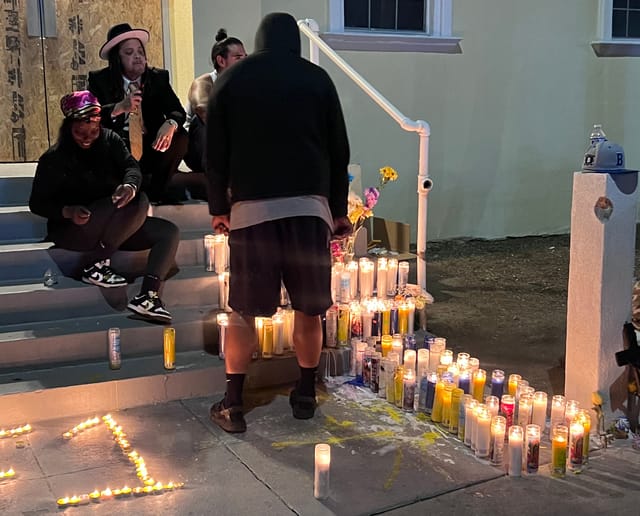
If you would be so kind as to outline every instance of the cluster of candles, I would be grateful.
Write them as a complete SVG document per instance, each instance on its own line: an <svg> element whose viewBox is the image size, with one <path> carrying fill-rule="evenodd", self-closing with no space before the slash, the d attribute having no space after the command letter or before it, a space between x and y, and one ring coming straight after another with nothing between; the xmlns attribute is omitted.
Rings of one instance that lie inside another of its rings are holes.
<svg viewBox="0 0 640 516"><path fill-rule="evenodd" d="M12 478L15 476L15 472L13 468L9 468L9 469L5 471L3 470L0 471L0 480L2 480Z"/></svg>
<svg viewBox="0 0 640 516"><path fill-rule="evenodd" d="M480 368L479 360L464 352L458 353L454 361L453 351L446 348L446 339L426 336L423 348L415 349L415 338L409 335L382 335L380 350L356 338L352 375L379 396L408 412L418 411L430 415L432 422L437 423L456 436L481 459L488 460L497 467L509 462L509 475L518 476L523 469L533 474L538 470L540 441L547 428L548 397L546 392L536 390L518 374L511 374L507 379L503 370L493 370L487 387L487 372ZM591 422L588 410L580 410L578 401L565 399L563 395L555 395L551 401L550 427L552 447L552 473L556 476L563 476L567 468L578 473L587 460ZM508 460L505 460L505 441L508 447ZM486 387L490 392L485 396Z"/></svg>
<svg viewBox="0 0 640 516"><path fill-rule="evenodd" d="M114 489L108 487L103 490L95 490L89 493L64 497L57 500L58 507L62 508L82 505L115 499L126 498L132 496L138 497L152 494L156 495L182 488L185 484L171 482L164 484L153 479L149 474L143 457L136 451L132 449L126 434L109 413L102 417L102 421L112 433L114 439L123 453L135 466L137 476L143 485L133 488L126 486ZM85 430L97 426L100 422L100 418L94 417L84 421L63 434L63 438L68 440Z"/></svg>
<svg viewBox="0 0 640 516"><path fill-rule="evenodd" d="M4 438L8 438L17 437L31 432L32 428L30 424L27 424L9 429L8 430L0 429L0 439Z"/></svg>

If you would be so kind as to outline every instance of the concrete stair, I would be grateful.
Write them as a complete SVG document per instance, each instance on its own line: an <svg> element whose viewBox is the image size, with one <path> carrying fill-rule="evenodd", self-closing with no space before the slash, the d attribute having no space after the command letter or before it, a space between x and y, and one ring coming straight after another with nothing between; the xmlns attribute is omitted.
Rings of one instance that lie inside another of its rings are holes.
<svg viewBox="0 0 640 516"><path fill-rule="evenodd" d="M81 414L96 410L112 410L194 396L205 396L224 388L224 366L217 356L218 284L216 274L205 272L202 237L211 231L207 205L199 201L176 206L153 206L153 215L173 221L181 230L181 239L176 258L178 272L165 283L161 296L173 316L172 326L176 328L177 368L170 372L163 369L163 327L137 318L125 308L129 298L138 292L147 252L118 252L112 259L113 267L135 281L125 288L103 289L82 283L66 276L77 266L78 253L55 249L46 240L46 220L30 213L27 205L36 163L0 164L0 328L0 409L4 423L41 420L61 415ZM298 373L295 355L290 354L270 360L257 360L252 363L247 386L258 387L294 381ZM107 331L111 327L121 328L122 368L116 371L109 370L107 359ZM335 368L345 363L345 352L334 353L329 361ZM42 284L46 270L58 279L51 287Z"/></svg>

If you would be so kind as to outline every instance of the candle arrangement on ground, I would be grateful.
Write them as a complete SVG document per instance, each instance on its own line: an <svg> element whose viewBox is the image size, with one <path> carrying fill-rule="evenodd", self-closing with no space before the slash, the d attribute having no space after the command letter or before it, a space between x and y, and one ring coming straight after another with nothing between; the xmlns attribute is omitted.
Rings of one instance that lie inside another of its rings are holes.
<svg viewBox="0 0 640 516"><path fill-rule="evenodd" d="M12 428L7 430L3 429L0 429L0 439L9 438L15 437L30 433L32 429L31 425L27 423L25 425Z"/></svg>
<svg viewBox="0 0 640 516"><path fill-rule="evenodd" d="M63 439L69 440L86 430L97 426L102 421L111 432L114 440L122 452L135 467L138 480L142 485L134 488L127 486L112 489L108 487L102 490L96 489L92 492L78 495L66 496L57 500L58 508L64 508L102 502L114 499L123 499L151 494L157 495L184 487L184 483L169 482L165 484L154 479L149 473L144 459L137 451L133 449L124 431L111 415L107 414L101 418L95 417L82 422L68 431L62 434Z"/></svg>

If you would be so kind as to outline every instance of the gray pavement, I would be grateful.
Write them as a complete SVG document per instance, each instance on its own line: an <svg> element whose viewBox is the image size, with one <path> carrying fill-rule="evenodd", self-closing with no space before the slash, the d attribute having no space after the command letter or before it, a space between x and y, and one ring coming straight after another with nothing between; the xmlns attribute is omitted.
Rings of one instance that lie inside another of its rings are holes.
<svg viewBox="0 0 640 516"><path fill-rule="evenodd" d="M583 473L556 480L549 475L549 445L543 441L539 474L510 479L501 469L473 457L468 447L424 418L402 412L365 391L332 380L321 394L321 404L314 420L302 421L292 419L286 388L250 392L246 395L248 432L230 436L208 422L208 408L216 396L164 403L114 412L112 416L121 425L133 448L144 457L150 476L163 482L185 482L183 489L158 495L123 498L59 510L56 499L99 489L140 486L133 465L114 442L108 429L103 423L65 441L61 434L94 414L37 422L30 434L18 438L0 439L0 471L12 466L17 476L0 482L0 513L4 515L79 514L120 514L223 515L266 514L272 515L443 514L599 514L638 514L640 501L640 453L632 449L628 441L618 441L606 450L595 451ZM314 445L320 441L332 444L331 497L323 502L313 498Z"/></svg>

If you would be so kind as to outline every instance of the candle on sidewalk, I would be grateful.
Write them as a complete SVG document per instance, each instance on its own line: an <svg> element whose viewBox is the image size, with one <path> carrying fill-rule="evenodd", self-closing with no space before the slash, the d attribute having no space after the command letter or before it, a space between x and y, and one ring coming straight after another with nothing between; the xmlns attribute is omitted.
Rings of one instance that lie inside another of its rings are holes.
<svg viewBox="0 0 640 516"><path fill-rule="evenodd" d="M513 425L509 430L509 463L508 472L509 476L517 477L521 476L522 464L523 436L523 428L517 425Z"/></svg>
<svg viewBox="0 0 640 516"><path fill-rule="evenodd" d="M533 398L532 423L539 426L542 432L544 432L546 425L547 403L547 393L542 391L535 391Z"/></svg>
<svg viewBox="0 0 640 516"><path fill-rule="evenodd" d="M315 449L315 461L314 484L314 497L317 499L323 500L329 497L330 489L330 473L331 451L329 444L316 444Z"/></svg>
<svg viewBox="0 0 640 516"><path fill-rule="evenodd" d="M552 397L551 408L551 412L550 425L551 429L557 425L564 424L565 418L565 412L566 398L562 395L555 395Z"/></svg>
<svg viewBox="0 0 640 516"><path fill-rule="evenodd" d="M490 463L495 466L499 466L503 464L505 433L506 431L506 419L502 416L496 416L492 418L491 427L491 442Z"/></svg>
<svg viewBox="0 0 640 516"><path fill-rule="evenodd" d="M526 426L526 442L525 446L526 450L526 471L530 474L534 474L538 472L539 464L539 452L540 446L541 430L539 426L535 424L530 424Z"/></svg>
<svg viewBox="0 0 640 516"><path fill-rule="evenodd" d="M505 373L501 370L497 369L492 371L491 384L491 395L498 397L499 400L503 393L504 389L504 385Z"/></svg>
<svg viewBox="0 0 640 516"><path fill-rule="evenodd" d="M570 470L576 473L582 472L584 441L584 428L577 416L572 422L569 429L569 458L568 465Z"/></svg>
<svg viewBox="0 0 640 516"><path fill-rule="evenodd" d="M557 425L551 429L552 441L552 469L551 473L553 477L561 478L565 476L566 470L567 455L568 427L564 425Z"/></svg>
<svg viewBox="0 0 640 516"><path fill-rule="evenodd" d="M484 391L486 380L486 371L483 369L477 369L473 374L473 385L472 394L474 398L479 402L477 403L482 403L484 396Z"/></svg>
<svg viewBox="0 0 640 516"><path fill-rule="evenodd" d="M475 455L479 458L487 458L489 455L491 440L491 416L489 412L485 407L477 411L476 432L476 446Z"/></svg>

